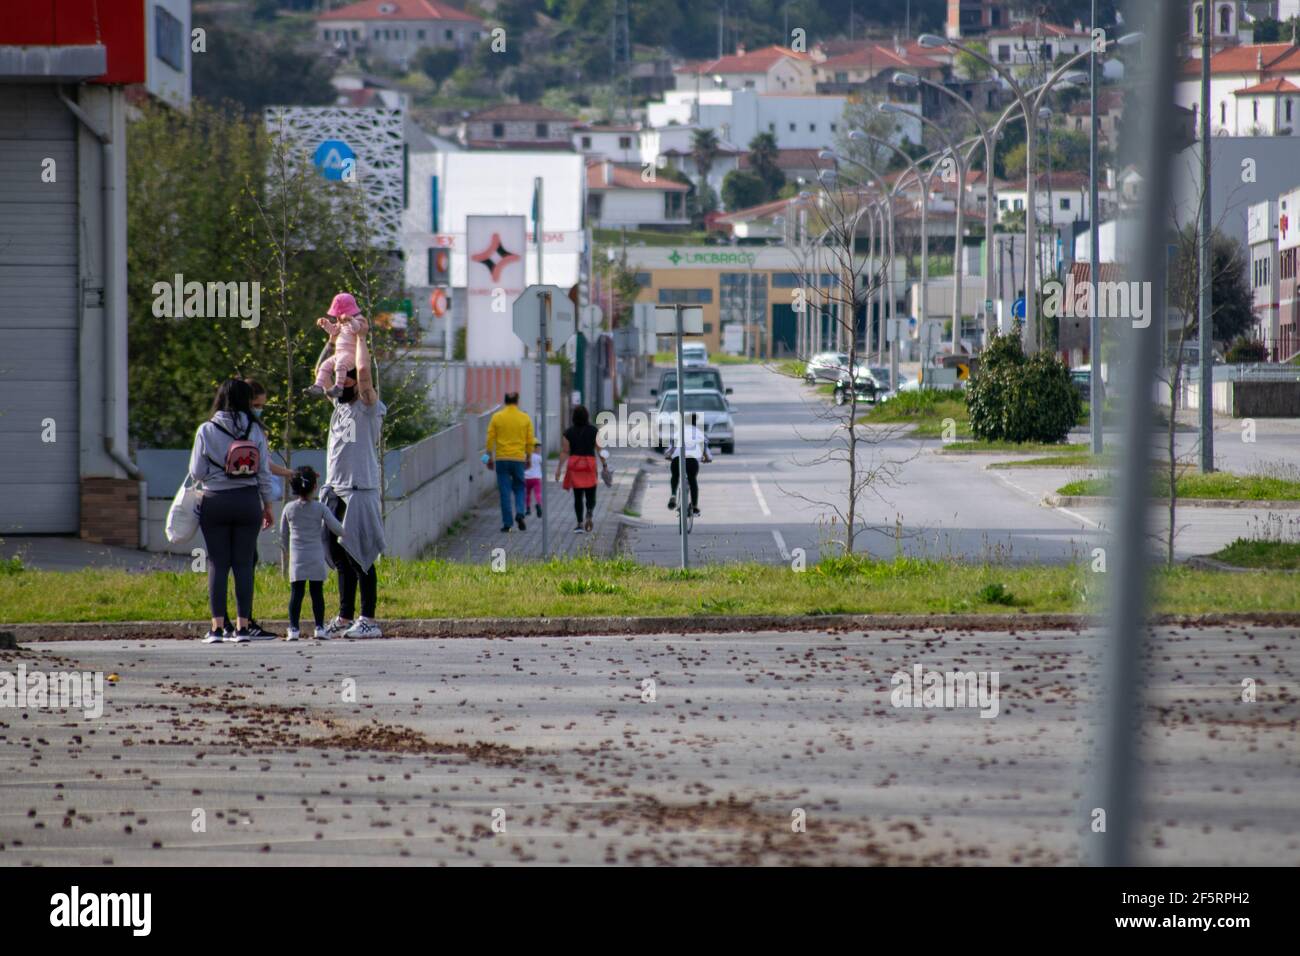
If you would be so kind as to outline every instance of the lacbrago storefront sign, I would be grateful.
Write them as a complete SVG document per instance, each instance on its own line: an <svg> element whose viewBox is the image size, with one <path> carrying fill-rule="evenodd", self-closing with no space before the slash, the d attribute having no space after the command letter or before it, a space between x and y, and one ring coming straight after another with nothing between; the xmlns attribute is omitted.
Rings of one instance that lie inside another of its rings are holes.
<svg viewBox="0 0 1300 956"><path fill-rule="evenodd" d="M466 248L467 328L466 356L470 362L517 362L523 358L523 345L513 333L512 304L525 288L526 216L476 216L467 216Z"/></svg>
<svg viewBox="0 0 1300 956"><path fill-rule="evenodd" d="M720 251L707 249L683 249L673 248L664 254L669 266L683 268L707 268L725 266L753 267L757 262L757 255L752 252L737 250Z"/></svg>

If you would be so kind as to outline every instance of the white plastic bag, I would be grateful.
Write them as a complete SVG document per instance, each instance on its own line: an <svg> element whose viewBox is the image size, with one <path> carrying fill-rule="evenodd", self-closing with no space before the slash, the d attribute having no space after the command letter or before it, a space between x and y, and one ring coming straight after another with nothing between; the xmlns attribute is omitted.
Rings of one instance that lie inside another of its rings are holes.
<svg viewBox="0 0 1300 956"><path fill-rule="evenodd" d="M177 492L169 509L166 521L165 532L168 541L173 544L180 544L189 540L199 527L199 508L201 500L201 491L188 474Z"/></svg>

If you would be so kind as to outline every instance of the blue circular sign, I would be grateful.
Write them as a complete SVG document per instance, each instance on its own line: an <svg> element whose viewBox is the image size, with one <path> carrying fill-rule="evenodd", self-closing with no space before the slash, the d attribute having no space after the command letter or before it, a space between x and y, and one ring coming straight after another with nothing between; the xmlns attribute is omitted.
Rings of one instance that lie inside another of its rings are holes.
<svg viewBox="0 0 1300 956"><path fill-rule="evenodd" d="M342 140L324 140L317 148L313 156L313 161L325 178L339 182L346 175L354 175L356 166L356 156L352 149Z"/></svg>
<svg viewBox="0 0 1300 956"><path fill-rule="evenodd" d="M1026 318L1026 304L1025 299L1022 297L1015 300L1012 309L1013 317L1020 318Z"/></svg>

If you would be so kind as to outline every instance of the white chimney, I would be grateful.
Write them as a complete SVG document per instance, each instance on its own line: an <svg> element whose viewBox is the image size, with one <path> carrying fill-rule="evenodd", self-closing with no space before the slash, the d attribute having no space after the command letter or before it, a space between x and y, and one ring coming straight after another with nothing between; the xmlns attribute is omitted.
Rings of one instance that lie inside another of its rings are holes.
<svg viewBox="0 0 1300 956"><path fill-rule="evenodd" d="M613 163L609 160L604 160L602 164L603 168L603 177L605 186L612 185L613 179Z"/></svg>

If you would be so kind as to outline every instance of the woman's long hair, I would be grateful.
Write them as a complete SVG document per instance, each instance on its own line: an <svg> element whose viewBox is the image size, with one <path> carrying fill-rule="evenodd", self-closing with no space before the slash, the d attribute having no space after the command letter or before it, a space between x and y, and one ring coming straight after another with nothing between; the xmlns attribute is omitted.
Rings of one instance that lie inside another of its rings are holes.
<svg viewBox="0 0 1300 956"><path fill-rule="evenodd" d="M225 411L237 415L242 413L247 421L252 421L251 403L253 392L252 388L244 379L230 378L222 382L218 387L210 414L214 417L217 413Z"/></svg>
<svg viewBox="0 0 1300 956"><path fill-rule="evenodd" d="M573 408L571 415L572 424L576 427L585 427L590 424L590 418L589 413L585 406L578 405Z"/></svg>

